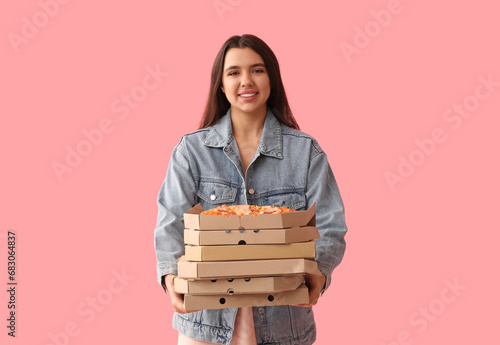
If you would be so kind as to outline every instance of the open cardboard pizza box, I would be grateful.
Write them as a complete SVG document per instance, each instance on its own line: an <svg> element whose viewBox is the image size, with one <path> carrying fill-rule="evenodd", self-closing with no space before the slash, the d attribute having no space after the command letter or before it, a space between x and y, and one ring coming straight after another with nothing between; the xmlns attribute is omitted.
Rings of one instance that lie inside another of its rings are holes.
<svg viewBox="0 0 500 345"><path fill-rule="evenodd" d="M291 212L275 214L262 214L257 216L249 215L244 215L240 217L236 215L225 216L223 215L200 215L204 211L200 203L198 204L184 214L184 224L186 229L201 230L214 230L251 229L255 230L266 229L280 229L294 227L315 226L315 203L308 210L304 211Z"/></svg>
<svg viewBox="0 0 500 345"><path fill-rule="evenodd" d="M226 294L247 294L270 293L297 289L305 280L305 275L301 274L271 277L235 278L223 278L208 280L189 280L176 277L174 281L174 288L177 293L182 294L203 295Z"/></svg>
<svg viewBox="0 0 500 345"><path fill-rule="evenodd" d="M198 246L186 245L184 258L188 261L225 261L248 260L282 259L297 258L305 258L314 259L316 255L316 249L315 240L297 243L285 244L244 245Z"/></svg>
<svg viewBox="0 0 500 345"><path fill-rule="evenodd" d="M242 230L221 230L205 231L186 229L184 231L184 240L185 244L202 246L217 245L256 244L285 244L310 241L311 240L320 238L318 230L315 226L306 226L304 227L295 227L283 229Z"/></svg>
<svg viewBox="0 0 500 345"><path fill-rule="evenodd" d="M309 293L308 289L305 285L301 285L300 287L294 290L265 294L255 294L211 295L184 295L184 307L188 312L197 310L231 308L235 308L253 306L272 306L298 304L309 304Z"/></svg>
<svg viewBox="0 0 500 345"><path fill-rule="evenodd" d="M181 257L178 262L178 277L186 279L210 279L227 278L248 277L277 276L296 274L321 274L317 267L317 263L312 260L302 258L298 259L259 260L212 262L202 262L186 261L184 257Z"/></svg>

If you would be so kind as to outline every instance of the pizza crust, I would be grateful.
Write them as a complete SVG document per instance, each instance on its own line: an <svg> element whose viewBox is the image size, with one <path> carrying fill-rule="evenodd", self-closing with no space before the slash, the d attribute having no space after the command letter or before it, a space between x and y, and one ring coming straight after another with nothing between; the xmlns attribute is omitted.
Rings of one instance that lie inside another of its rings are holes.
<svg viewBox="0 0 500 345"><path fill-rule="evenodd" d="M275 214L291 212L296 212L296 211L285 206L281 207L275 206L268 206L246 205L233 205L229 206L225 204L215 208L207 210L202 212L201 215L223 215L227 217L231 215L236 215L240 217L246 215L250 215L257 216L260 214Z"/></svg>

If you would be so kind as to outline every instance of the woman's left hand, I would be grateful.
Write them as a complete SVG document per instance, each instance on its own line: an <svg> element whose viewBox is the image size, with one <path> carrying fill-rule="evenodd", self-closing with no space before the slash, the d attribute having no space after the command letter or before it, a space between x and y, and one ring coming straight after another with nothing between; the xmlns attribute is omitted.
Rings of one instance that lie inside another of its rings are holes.
<svg viewBox="0 0 500 345"><path fill-rule="evenodd" d="M306 281L306 285L309 290L309 304L303 304L295 305L293 306L306 307L310 307L316 304L324 287L326 282L326 278L324 274L320 273L321 274L307 274Z"/></svg>

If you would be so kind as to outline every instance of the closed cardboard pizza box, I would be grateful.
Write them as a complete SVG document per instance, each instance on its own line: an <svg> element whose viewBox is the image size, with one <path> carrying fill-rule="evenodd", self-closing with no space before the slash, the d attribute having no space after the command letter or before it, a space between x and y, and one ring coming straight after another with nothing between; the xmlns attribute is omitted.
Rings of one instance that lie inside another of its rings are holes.
<svg viewBox="0 0 500 345"><path fill-rule="evenodd" d="M198 204L184 214L184 225L186 229L201 230L221 230L244 229L278 229L294 227L311 226L315 226L315 203L306 211L291 212L276 214L262 214L257 216L245 215L240 217L236 215L225 216L223 215L200 215L203 211L202 205Z"/></svg>
<svg viewBox="0 0 500 345"><path fill-rule="evenodd" d="M305 285L301 285L300 287L294 290L265 294L250 294L216 295L184 295L184 307L188 312L192 311L210 309L235 308L255 306L272 306L298 304L309 304L309 294L308 289Z"/></svg>
<svg viewBox="0 0 500 345"><path fill-rule="evenodd" d="M247 277L280 276L294 274L318 274L319 270L315 261L301 258L297 259L261 260L211 262L202 262L186 261L182 256L178 263L178 277L186 279L209 279Z"/></svg>
<svg viewBox="0 0 500 345"><path fill-rule="evenodd" d="M208 280L188 280L176 277L174 281L174 288L177 293L182 294L200 295L229 294L244 294L271 293L296 289L305 281L305 275L301 274L272 277L234 278L223 278Z"/></svg>
<svg viewBox="0 0 500 345"><path fill-rule="evenodd" d="M225 261L248 260L284 259L293 258L305 258L314 259L316 255L316 251L315 240L312 241L288 244L240 245L216 246L197 246L187 245L185 248L185 259L188 261Z"/></svg>
<svg viewBox="0 0 500 345"><path fill-rule="evenodd" d="M320 238L318 230L315 226L307 226L303 227L297 227L282 229L240 230L221 230L205 231L186 229L184 231L184 240L185 244L202 246L217 245L255 244L284 244L304 242Z"/></svg>

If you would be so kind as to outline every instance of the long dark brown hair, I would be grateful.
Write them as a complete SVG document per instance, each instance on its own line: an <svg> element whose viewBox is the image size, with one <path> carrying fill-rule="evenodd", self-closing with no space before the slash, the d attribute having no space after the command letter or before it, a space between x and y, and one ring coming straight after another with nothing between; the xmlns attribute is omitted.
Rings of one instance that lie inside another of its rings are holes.
<svg viewBox="0 0 500 345"><path fill-rule="evenodd" d="M267 44L259 38L253 35L246 34L241 36L236 35L229 38L222 46L216 57L212 68L210 88L208 98L203 116L200 123L200 129L208 127L215 124L224 115L230 107L230 103L221 89L223 68L227 51L232 48L250 48L261 56L268 72L271 89L270 95L267 101L267 107L271 109L278 121L286 125L295 129L299 129L299 125L294 118L287 99L280 73L279 63L275 55Z"/></svg>

